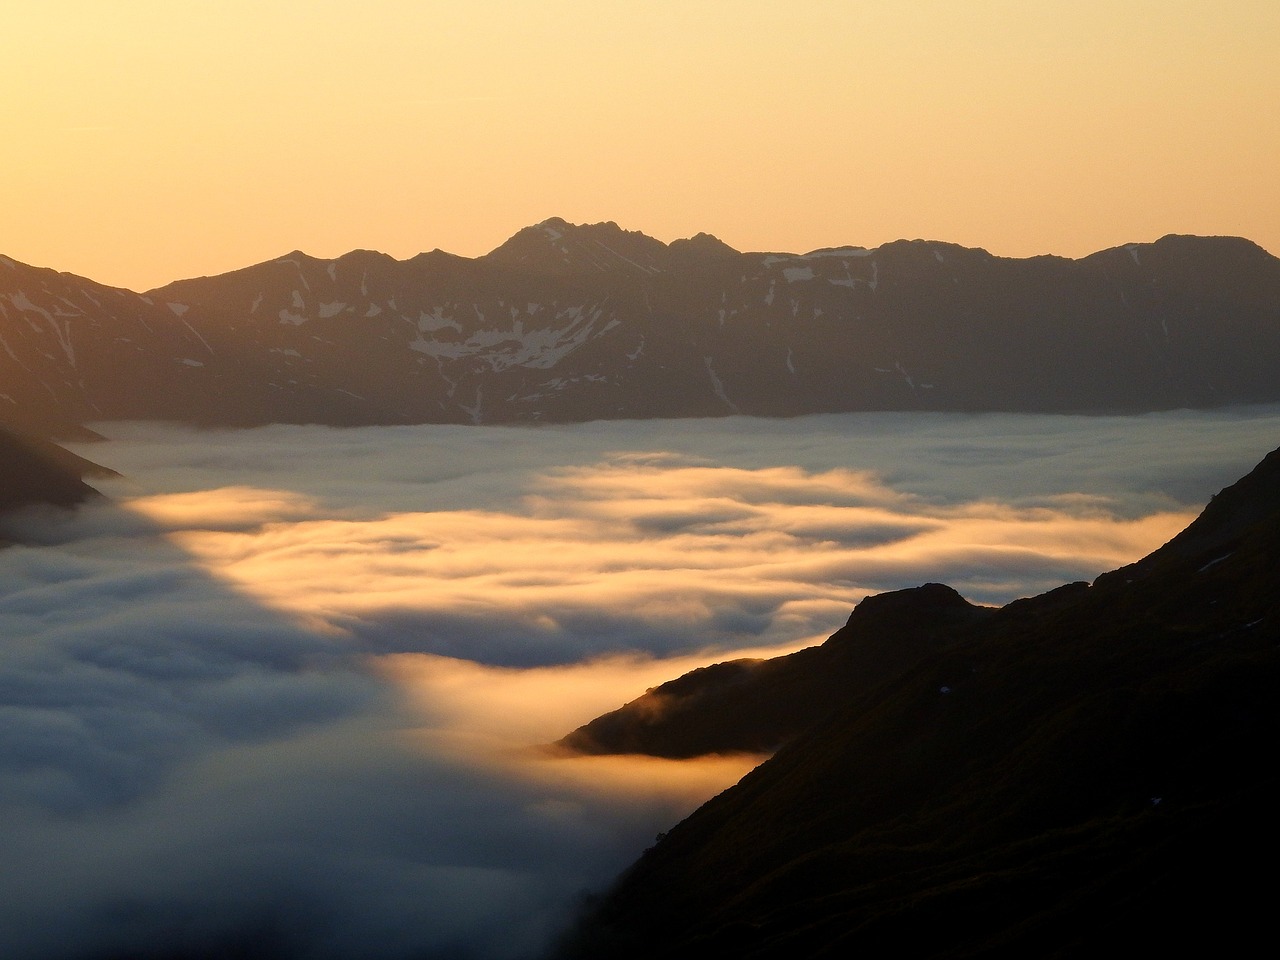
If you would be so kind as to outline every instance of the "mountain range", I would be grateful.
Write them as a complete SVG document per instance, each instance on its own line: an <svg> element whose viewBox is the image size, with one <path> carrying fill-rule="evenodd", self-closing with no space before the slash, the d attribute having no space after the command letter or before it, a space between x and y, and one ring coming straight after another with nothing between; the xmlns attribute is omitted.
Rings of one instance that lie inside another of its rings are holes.
<svg viewBox="0 0 1280 960"><path fill-rule="evenodd" d="M219 276L178 281L141 294L0 257L0 420L48 434L73 435L84 422L105 419L159 419L225 426L281 422L334 424L567 422L600 419L901 410L1137 411L1280 400L1280 261L1246 239L1175 236L1106 250L1078 260L1047 256L1016 260L941 242L914 240L805 253L740 253L706 233L668 244L610 223L575 225L553 218L522 230L484 257L464 258L436 250L404 261L364 250L326 261L298 252Z"/></svg>
<svg viewBox="0 0 1280 960"><path fill-rule="evenodd" d="M1266 879L1280 850L1272 800L1280 781L1273 753L1280 730L1280 462L1278 449L1241 480L1217 495L1187 529L1148 557L1121 569L995 609L974 606L946 585L932 584L867 598L824 645L774 660L731 662L692 672L571 733L559 749L672 756L778 748L773 757L666 833L583 918L557 957L615 957L1078 957L1115 950L1240 955L1271 934L1274 884Z"/></svg>

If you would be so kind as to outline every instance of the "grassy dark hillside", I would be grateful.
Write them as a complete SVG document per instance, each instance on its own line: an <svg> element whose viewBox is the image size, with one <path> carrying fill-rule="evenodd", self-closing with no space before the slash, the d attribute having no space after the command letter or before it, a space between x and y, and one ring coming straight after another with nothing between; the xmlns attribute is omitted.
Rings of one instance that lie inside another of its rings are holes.
<svg viewBox="0 0 1280 960"><path fill-rule="evenodd" d="M989 613L963 617L921 642L918 626L848 634L860 617L856 610L841 643L904 651L901 659L868 654L861 679L826 704L828 710L736 786L700 808L649 850L577 929L562 956L791 958L857 955L1066 957L1112 947L1238 952L1270 928L1270 867L1279 848L1269 801L1280 782L1274 761L1280 715L1280 456L1277 451L1245 479L1221 493L1187 531L1136 565ZM923 610L942 595L937 587L875 597L876 604Z"/></svg>
<svg viewBox="0 0 1280 960"><path fill-rule="evenodd" d="M891 679L969 624L982 620L992 610L970 604L951 588L941 584L927 584L916 589L869 597L856 607L847 624L820 646L768 660L743 659L714 664L660 685L617 710L589 722L558 741L558 747L584 754L642 754L677 759L719 753L772 751L829 714L840 703L871 685Z"/></svg>

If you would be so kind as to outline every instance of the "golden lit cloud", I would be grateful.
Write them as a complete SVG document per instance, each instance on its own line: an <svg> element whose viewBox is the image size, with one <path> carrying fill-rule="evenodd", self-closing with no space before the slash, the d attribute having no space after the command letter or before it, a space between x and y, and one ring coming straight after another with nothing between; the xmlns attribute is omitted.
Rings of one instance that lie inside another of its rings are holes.
<svg viewBox="0 0 1280 960"><path fill-rule="evenodd" d="M103 424L108 441L82 451L126 475L105 485L117 498L67 515L11 518L40 544L0 550L0 844L0 954L18 960L97 954L171 956L238 950L248 941L282 954L417 957L458 949L486 958L536 955L564 925L580 892L600 888L678 818L758 760L746 755L690 763L562 756L536 748L687 669L734 656L770 656L823 640L864 593L944 579L975 600L1005 600L1137 558L1274 444L1280 417L1274 407L1133 418L877 416L583 425L537 429L276 427L212 434L150 424Z"/></svg>
<svg viewBox="0 0 1280 960"><path fill-rule="evenodd" d="M686 637L693 645L722 646L750 641L781 643L835 626L833 616L867 593L886 587L946 578L981 599L1009 599L1072 576L1089 576L1129 561L1168 539L1192 517L1188 511L1166 511L1128 520L1105 513L1095 499L1059 498L1055 506L1023 507L987 501L948 505L896 493L862 473L833 471L811 474L797 468L742 469L671 465L661 470L622 457L529 481L540 492L505 511L449 510L389 514L361 519L318 519L316 502L268 490L232 488L141 500L138 508L172 527L171 539L212 571L263 602L351 629L391 616L431 633L433 617L512 621L554 647L576 620L614 619L613 610ZM785 604L809 600L818 621L777 616Z"/></svg>

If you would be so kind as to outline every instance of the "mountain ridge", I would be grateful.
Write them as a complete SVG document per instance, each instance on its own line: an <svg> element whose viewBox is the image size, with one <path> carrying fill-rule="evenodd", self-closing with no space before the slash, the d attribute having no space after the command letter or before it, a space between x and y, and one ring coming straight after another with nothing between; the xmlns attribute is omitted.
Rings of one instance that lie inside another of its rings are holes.
<svg viewBox="0 0 1280 960"><path fill-rule="evenodd" d="M1178 948L1231 953L1247 950L1270 926L1270 886L1261 880L1278 849L1269 803L1280 777L1270 760L1280 725L1274 690L1280 677L1280 455L1276 450L1239 482L1220 492L1186 530L1136 564L947 626L923 644L919 631L939 609L958 608L956 599L937 585L880 595L871 606L897 608L904 620L853 615L875 629L861 636L845 630L841 643L901 650L898 662L864 664L874 674L847 684L768 760L665 834L589 909L555 956L796 958L898 953L918 957L1068 957L1119 944L1155 951ZM832 662L809 655L809 667L829 671Z"/></svg>
<svg viewBox="0 0 1280 960"><path fill-rule="evenodd" d="M1076 257L1052 253L1012 256L991 253L982 247L970 247L941 239L903 237L870 247L851 245L821 247L802 252L772 250L740 251L710 233L699 232L690 237L665 242L639 231L626 230L613 221L578 224L554 216L518 230L505 241L486 253L471 257L438 248L413 254L402 259L375 249L355 248L331 258L321 257L297 248L282 254L216 274L204 274L177 278L154 287L139 289L100 282L86 275L23 261L0 252L0 267L19 268L37 271L49 271L60 276L142 296L152 295L176 284L225 277L268 264L299 257L318 263L336 263L353 257L368 256L398 264L406 264L424 257L441 256L454 260L471 262L487 259L523 234L541 229L545 225L562 225L572 231L590 231L596 228L615 228L620 234L637 236L666 248L711 242L720 250L740 256L800 259L835 255L846 251L853 256L866 256L888 248L904 245L924 245L974 253L991 259L1015 262L1045 259L1075 263L1122 254L1133 257L1132 251L1185 240L1229 243L1236 249L1272 257L1276 256L1252 239L1236 235L1167 233L1154 240L1125 242Z"/></svg>
<svg viewBox="0 0 1280 960"><path fill-rule="evenodd" d="M140 294L4 258L0 275L0 419L49 433L99 419L174 419L216 427L282 422L342 425L414 423L523 423L734 415L779 416L870 410L1125 412L1280 401L1280 260L1244 239L1170 236L1082 257L1005 258L939 241L901 240L874 248L832 247L803 254L738 252L705 233L668 244L610 222L578 226L554 218L524 229L488 254L471 259L433 250L402 261L374 251L352 251L329 261L297 251L220 275L180 280Z"/></svg>

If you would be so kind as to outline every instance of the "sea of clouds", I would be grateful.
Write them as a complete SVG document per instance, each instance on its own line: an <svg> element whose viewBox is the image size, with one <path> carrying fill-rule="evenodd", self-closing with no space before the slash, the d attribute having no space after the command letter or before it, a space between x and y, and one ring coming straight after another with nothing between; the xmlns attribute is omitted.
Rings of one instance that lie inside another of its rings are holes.
<svg viewBox="0 0 1280 960"><path fill-rule="evenodd" d="M76 451L123 474L97 484L111 499L67 514L36 511L4 522L28 544L0 551L0 953L14 960L217 955L305 958L516 958L536 955L567 921L582 894L601 887L671 823L745 772L758 758L732 757L685 763L557 756L538 747L678 673L717 659L788 651L826 638L865 594L941 580L978 602L1001 603L1133 561L1174 535L1218 489L1245 473L1280 439L1280 407L1129 417L878 415L605 423L536 428L268 428L220 433L121 422L99 426L109 440Z"/></svg>

